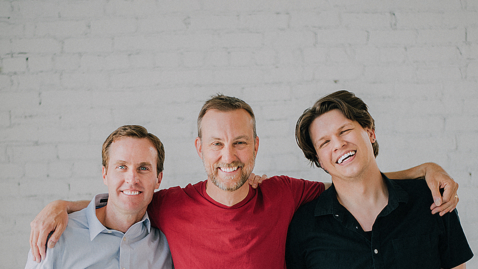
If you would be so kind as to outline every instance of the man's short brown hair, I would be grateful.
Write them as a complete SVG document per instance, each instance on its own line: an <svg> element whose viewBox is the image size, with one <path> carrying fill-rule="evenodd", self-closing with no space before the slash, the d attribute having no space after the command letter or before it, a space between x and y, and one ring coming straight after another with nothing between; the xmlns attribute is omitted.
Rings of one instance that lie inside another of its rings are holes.
<svg viewBox="0 0 478 269"><path fill-rule="evenodd" d="M363 128L369 128L375 131L375 124L374 120L368 111L368 107L360 98L356 97L354 93L345 90L341 90L328 95L318 100L312 107L305 110L298 120L296 126L296 141L298 145L302 150L306 158L318 167L321 168L315 148L310 136L310 126L315 119L329 111L336 109L340 110L347 119L358 122ZM375 157L378 155L379 147L377 140L372 145Z"/></svg>
<svg viewBox="0 0 478 269"><path fill-rule="evenodd" d="M157 162L156 166L158 175L163 171L163 167L165 156L164 146L163 145L159 138L154 135L155 134L148 133L147 129L141 126L137 125L125 125L120 127L110 134L103 144L102 151L102 165L106 168L108 168L109 154L109 147L114 141L124 137L129 137L141 139L142 138L147 138L154 146L157 152Z"/></svg>
<svg viewBox="0 0 478 269"><path fill-rule="evenodd" d="M225 112L231 111L239 109L244 109L251 116L253 125L253 131L254 139L257 135L256 130L256 126L255 117L252 109L249 104L239 98L227 96L221 94L217 94L210 99L206 101L201 110L198 116L197 123L198 132L198 136L200 139L202 134L201 131L201 123L202 119L208 110L212 109L216 109L220 111Z"/></svg>

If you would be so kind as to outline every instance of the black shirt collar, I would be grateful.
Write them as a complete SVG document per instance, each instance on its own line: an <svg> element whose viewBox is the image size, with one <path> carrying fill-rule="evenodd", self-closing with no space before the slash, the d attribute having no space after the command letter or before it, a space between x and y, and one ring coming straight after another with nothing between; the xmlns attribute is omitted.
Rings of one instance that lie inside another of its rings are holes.
<svg viewBox="0 0 478 269"><path fill-rule="evenodd" d="M317 200L314 214L316 217L326 215L333 215L337 218L342 218L340 217L345 215L343 214L346 209L338 202L336 190L332 183L332 186L321 194ZM388 179L383 173L381 173L382 177L386 184L388 189L389 195L389 199L388 204L382 211L378 216L385 216L389 214L398 207L399 203L408 203L408 194L397 184L392 180Z"/></svg>

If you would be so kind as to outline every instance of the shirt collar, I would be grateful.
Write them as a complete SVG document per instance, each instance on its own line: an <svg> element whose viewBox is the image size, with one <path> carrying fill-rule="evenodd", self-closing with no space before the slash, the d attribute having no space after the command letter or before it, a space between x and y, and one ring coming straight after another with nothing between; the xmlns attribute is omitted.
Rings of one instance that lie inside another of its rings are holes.
<svg viewBox="0 0 478 269"><path fill-rule="evenodd" d="M342 213L347 210L338 202L335 186L332 183L332 186L321 194L317 200L317 202L314 213L315 217L326 215L335 215L336 217L344 215ZM392 180L388 179L382 172L381 174L383 179L386 184L389 194L389 200L387 205L378 216L385 216L389 214L398 207L399 203L408 203L408 195L397 183Z"/></svg>
<svg viewBox="0 0 478 269"><path fill-rule="evenodd" d="M101 207L106 206L109 196L107 192L102 194L99 194L94 197L86 209L86 216L88 224L90 236L91 241L99 234L103 232L109 233L111 231L103 225L97 218L96 213L96 209ZM142 219L140 222L147 230L148 235L151 231L151 222L148 213L146 212ZM132 227L138 224L136 222ZM132 228L130 227L127 232ZM119 231L114 231L117 232Z"/></svg>

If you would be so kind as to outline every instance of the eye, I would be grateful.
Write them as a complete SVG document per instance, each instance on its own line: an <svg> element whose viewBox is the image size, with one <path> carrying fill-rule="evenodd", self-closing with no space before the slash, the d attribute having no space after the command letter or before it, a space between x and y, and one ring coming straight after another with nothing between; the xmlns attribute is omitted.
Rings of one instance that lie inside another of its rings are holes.
<svg viewBox="0 0 478 269"><path fill-rule="evenodd" d="M349 132L353 129L345 129L347 130L343 130L340 134L344 134Z"/></svg>
<svg viewBox="0 0 478 269"><path fill-rule="evenodd" d="M326 140L321 144L320 144L319 148L321 148L325 146L329 143L330 140Z"/></svg>
<svg viewBox="0 0 478 269"><path fill-rule="evenodd" d="M126 166L124 165L120 165L119 164L118 169L122 169L120 170L126 169Z"/></svg>
<svg viewBox="0 0 478 269"><path fill-rule="evenodd" d="M140 166L139 170L144 171L146 171L150 169L147 167L143 167L145 166L141 167Z"/></svg>

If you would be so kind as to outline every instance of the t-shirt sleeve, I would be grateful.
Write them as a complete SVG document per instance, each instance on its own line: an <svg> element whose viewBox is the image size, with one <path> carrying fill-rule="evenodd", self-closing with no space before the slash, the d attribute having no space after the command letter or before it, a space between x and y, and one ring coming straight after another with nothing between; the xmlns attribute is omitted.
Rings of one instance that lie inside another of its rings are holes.
<svg viewBox="0 0 478 269"><path fill-rule="evenodd" d="M161 230L159 218L160 214L159 209L160 211L160 206L165 196L166 196L167 190L163 189L154 193L151 203L149 205L147 210L151 223L152 226Z"/></svg>
<svg viewBox="0 0 478 269"><path fill-rule="evenodd" d="M445 230L440 239L440 246L441 268L452 268L464 263L471 259L473 255L472 251L468 243L461 225L458 214L456 209L450 213L446 214L442 217L443 225L444 223Z"/></svg>
<svg viewBox="0 0 478 269"><path fill-rule="evenodd" d="M320 196L325 189L323 182L318 182L300 179L298 179L287 177L283 177L288 181L290 185L290 189L296 206L296 210L302 205L315 199Z"/></svg>

